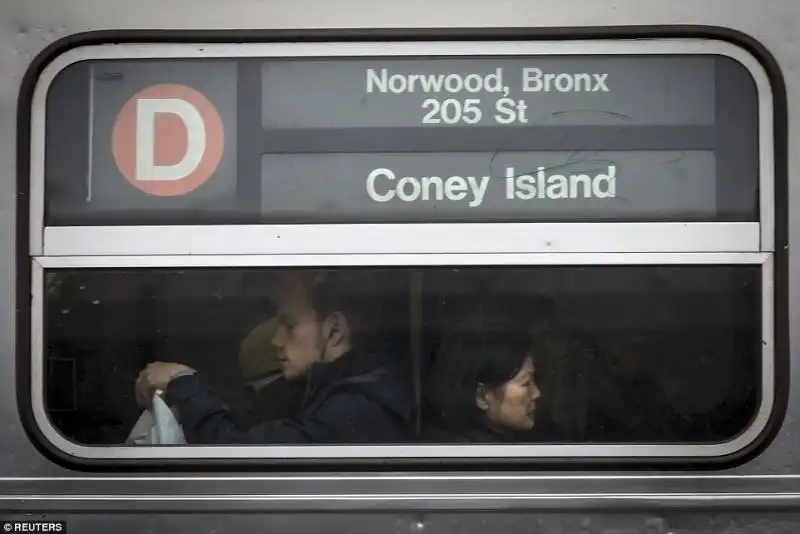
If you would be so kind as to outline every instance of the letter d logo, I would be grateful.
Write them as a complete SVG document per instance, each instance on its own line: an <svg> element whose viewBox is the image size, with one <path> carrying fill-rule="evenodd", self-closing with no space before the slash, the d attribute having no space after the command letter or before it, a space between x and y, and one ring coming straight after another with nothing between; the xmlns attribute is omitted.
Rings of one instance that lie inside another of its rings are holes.
<svg viewBox="0 0 800 534"><path fill-rule="evenodd" d="M159 196L176 196L186 194L198 188L211 177L221 161L224 147L224 129L219 113L205 96L188 86L176 84L162 84L149 87L135 94L124 106L117 117L112 134L112 151L117 166L126 179L135 187L149 194Z"/></svg>

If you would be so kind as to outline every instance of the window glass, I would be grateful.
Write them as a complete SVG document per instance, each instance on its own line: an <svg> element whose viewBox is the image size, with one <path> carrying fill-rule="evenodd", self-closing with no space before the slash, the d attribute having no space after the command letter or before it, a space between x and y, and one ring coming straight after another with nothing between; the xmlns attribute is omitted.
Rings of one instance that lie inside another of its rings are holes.
<svg viewBox="0 0 800 534"><path fill-rule="evenodd" d="M703 443L729 440L747 427L759 404L761 355L760 266L641 266L341 268L327 270L260 268L141 268L44 270L45 404L54 427L70 440L87 445L122 445L143 413L133 383L151 361L174 362L191 368L167 384L164 395L181 421L190 444L359 443Z"/></svg>

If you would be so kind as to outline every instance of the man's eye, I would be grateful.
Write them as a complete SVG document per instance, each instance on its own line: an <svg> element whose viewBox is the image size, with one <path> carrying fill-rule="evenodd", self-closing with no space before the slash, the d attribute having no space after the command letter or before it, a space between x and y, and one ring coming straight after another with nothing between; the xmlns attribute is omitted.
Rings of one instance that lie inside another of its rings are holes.
<svg viewBox="0 0 800 534"><path fill-rule="evenodd" d="M286 315L282 314L278 316L278 323L282 326L289 328L291 328L295 325L295 321L290 317Z"/></svg>

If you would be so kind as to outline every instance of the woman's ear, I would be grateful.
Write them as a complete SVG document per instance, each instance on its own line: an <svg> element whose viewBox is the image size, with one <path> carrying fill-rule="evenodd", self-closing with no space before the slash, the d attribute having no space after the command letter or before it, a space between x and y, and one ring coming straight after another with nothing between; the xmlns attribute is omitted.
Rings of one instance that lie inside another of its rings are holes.
<svg viewBox="0 0 800 534"><path fill-rule="evenodd" d="M476 406L482 411L488 411L490 398L489 400L490 393L486 387L482 384L479 384L476 390Z"/></svg>

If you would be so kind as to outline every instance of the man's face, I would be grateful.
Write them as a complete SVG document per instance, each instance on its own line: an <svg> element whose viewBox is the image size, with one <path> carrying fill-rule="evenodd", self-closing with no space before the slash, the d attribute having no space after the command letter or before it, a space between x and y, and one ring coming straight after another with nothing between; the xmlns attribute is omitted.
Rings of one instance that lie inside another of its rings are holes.
<svg viewBox="0 0 800 534"><path fill-rule="evenodd" d="M279 324L271 343L279 349L278 357L284 375L288 381L304 377L308 372L313 363L320 361L323 355L321 337L321 325L316 313L311 307L307 289L299 282L290 280L284 287L279 298L277 319Z"/></svg>

